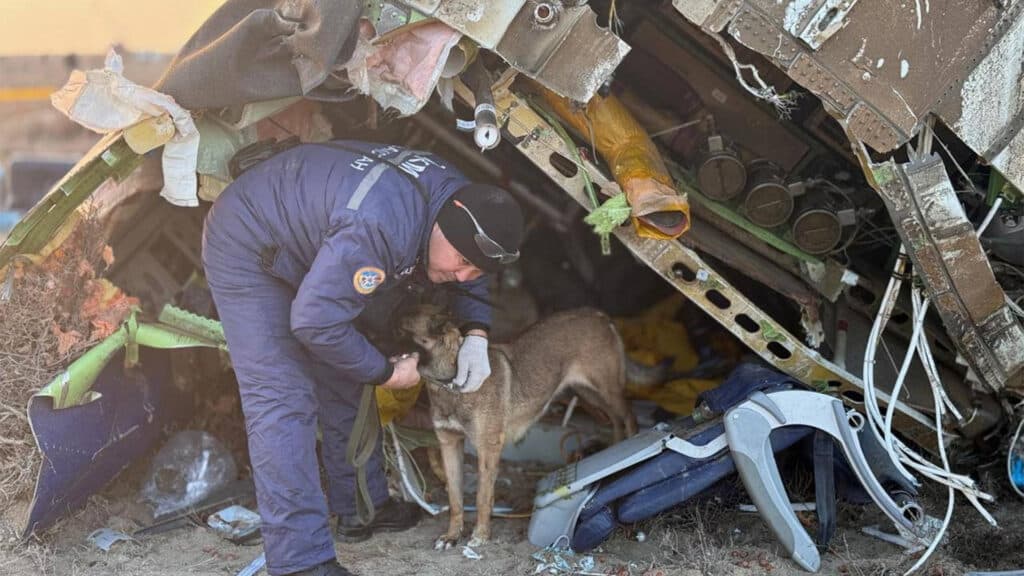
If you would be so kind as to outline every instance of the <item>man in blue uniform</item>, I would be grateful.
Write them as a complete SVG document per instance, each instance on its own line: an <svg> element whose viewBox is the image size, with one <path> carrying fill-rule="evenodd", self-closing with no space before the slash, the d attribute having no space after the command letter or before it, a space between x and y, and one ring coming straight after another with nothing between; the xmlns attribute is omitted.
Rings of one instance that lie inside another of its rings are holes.
<svg viewBox="0 0 1024 576"><path fill-rule="evenodd" d="M458 283L461 289L452 304L464 335L455 382L465 394L475 391L489 374L486 337L490 322L485 274L518 259L523 219L517 203L503 189L469 182L456 168L435 155L396 146L347 141L294 146L249 169L221 194L206 219L203 243L204 268L224 329L241 394L269 574L345 575L350 573L336 563L328 513L338 514L338 537L350 542L368 538L374 530L404 530L418 522L419 510L409 504L389 500L378 446L366 467L368 491L378 514L368 527L356 522L355 473L344 456L364 384L402 390L418 383L417 357L388 360L355 325L358 318L373 315L373 299L419 276L435 284ZM316 448L318 423L328 481L326 500L321 486Z"/></svg>

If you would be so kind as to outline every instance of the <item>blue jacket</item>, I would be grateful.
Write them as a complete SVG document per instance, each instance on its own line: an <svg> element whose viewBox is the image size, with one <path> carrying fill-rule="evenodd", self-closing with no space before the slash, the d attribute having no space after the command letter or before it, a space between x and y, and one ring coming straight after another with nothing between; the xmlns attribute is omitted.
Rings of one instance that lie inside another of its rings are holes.
<svg viewBox="0 0 1024 576"><path fill-rule="evenodd" d="M344 379L361 383L379 383L391 375L388 360L352 325L372 296L397 285L425 261L430 233L443 203L468 181L460 171L435 155L395 146L353 141L337 141L325 144L304 144L280 153L246 171L220 195L207 221L207 241L245 242L258 251L262 268L294 288L295 294L291 309L291 329L295 337L314 354L336 368ZM455 315L464 324L490 325L491 309L484 302L461 295L454 300ZM467 292L487 301L487 278L483 277L461 285Z"/></svg>

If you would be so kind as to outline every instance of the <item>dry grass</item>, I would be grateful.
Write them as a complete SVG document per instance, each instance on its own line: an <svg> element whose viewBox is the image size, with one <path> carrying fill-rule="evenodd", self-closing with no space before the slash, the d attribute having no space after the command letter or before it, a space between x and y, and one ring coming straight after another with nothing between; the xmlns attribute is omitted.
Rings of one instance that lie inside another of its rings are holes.
<svg viewBox="0 0 1024 576"><path fill-rule="evenodd" d="M53 574L54 554L53 549L34 539L24 542L20 540L14 528L0 521L0 574Z"/></svg>
<svg viewBox="0 0 1024 576"><path fill-rule="evenodd" d="M651 536L657 544L657 549L660 557L652 558L652 565L669 566L684 566L690 569L699 571L702 575L711 576L731 573L734 566L730 553L731 542L723 542L714 527L721 525L722 518L726 511L724 506L717 502L710 501L682 509L678 513L661 515L640 523L633 535L634 539L637 533L643 533Z"/></svg>
<svg viewBox="0 0 1024 576"><path fill-rule="evenodd" d="M897 576L904 573L899 558L880 558L852 552L848 540L844 534L833 539L829 550L839 561L838 569L841 574L852 576Z"/></svg>
<svg viewBox="0 0 1024 576"><path fill-rule="evenodd" d="M30 397L54 377L72 360L110 333L127 311L130 300L120 299L117 306L125 308L109 315L109 294L95 278L113 259L105 242L103 226L93 211L88 210L68 239L40 265L34 265L26 259L16 260L10 286L10 300L0 302L0 509L4 509L13 501L31 490L39 464L39 457L30 429L26 408Z"/></svg>

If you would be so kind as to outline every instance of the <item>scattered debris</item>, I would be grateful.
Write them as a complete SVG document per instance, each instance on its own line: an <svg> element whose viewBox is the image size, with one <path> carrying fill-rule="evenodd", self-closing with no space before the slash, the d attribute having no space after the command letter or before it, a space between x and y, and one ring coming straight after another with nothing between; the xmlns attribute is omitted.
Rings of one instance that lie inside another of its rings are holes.
<svg viewBox="0 0 1024 576"><path fill-rule="evenodd" d="M479 560L483 558L483 556L474 550L468 545L464 545L462 551L462 555L467 558L473 560Z"/></svg>
<svg viewBox="0 0 1024 576"><path fill-rule="evenodd" d="M905 549L907 554L913 554L922 551L925 547L911 541L899 535L887 533L882 530L876 525L861 528L863 533L874 537L884 541L901 547Z"/></svg>
<svg viewBox="0 0 1024 576"><path fill-rule="evenodd" d="M136 542L132 536L120 531L109 528L102 528L94 531L88 535L86 540L104 552L108 552L115 543L122 541Z"/></svg>
<svg viewBox="0 0 1024 576"><path fill-rule="evenodd" d="M261 521L261 517L256 513L242 506L233 505L211 515L207 520L207 524L221 536L234 543L240 543L251 539L258 534Z"/></svg>
<svg viewBox="0 0 1024 576"><path fill-rule="evenodd" d="M579 557L570 549L563 549L550 546L534 553L531 558L540 562L533 573L538 574L544 573L555 574L563 573L584 575L593 574L595 563L593 556L588 555Z"/></svg>
<svg viewBox="0 0 1024 576"><path fill-rule="evenodd" d="M237 576L254 576L260 572L265 567L266 563L265 554L261 554L237 574Z"/></svg>
<svg viewBox="0 0 1024 576"><path fill-rule="evenodd" d="M132 534L136 538L158 534L193 524L195 518L230 505L240 503L247 504L255 502L254 487L252 479L246 479L233 482L203 500L184 509L156 517L155 523L140 529Z"/></svg>

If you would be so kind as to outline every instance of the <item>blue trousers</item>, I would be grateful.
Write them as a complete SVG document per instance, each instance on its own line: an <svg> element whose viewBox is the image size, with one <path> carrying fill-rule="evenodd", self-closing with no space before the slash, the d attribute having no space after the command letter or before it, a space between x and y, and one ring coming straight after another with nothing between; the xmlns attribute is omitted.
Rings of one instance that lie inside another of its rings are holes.
<svg viewBox="0 0 1024 576"><path fill-rule="evenodd" d="M235 242L212 239L208 230L204 238L203 259L207 279L224 329L241 396L268 570L274 576L306 569L335 558L334 541L328 524L329 512L350 516L355 513L355 470L344 461L346 448L358 407L363 385L340 381L332 369L315 358L290 334L290 307L295 295L293 288L262 270L256 250ZM367 466L367 478L374 505L382 505L388 498L379 442ZM316 447L318 423L322 433L322 454L328 478L326 500L320 477Z"/></svg>

